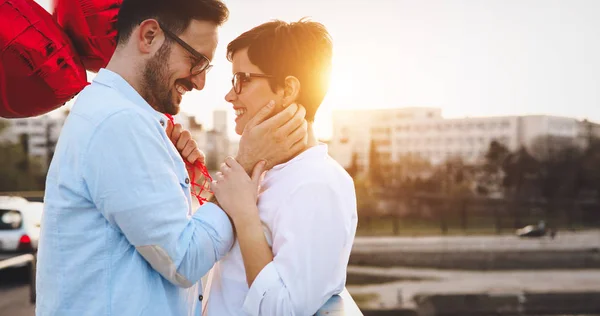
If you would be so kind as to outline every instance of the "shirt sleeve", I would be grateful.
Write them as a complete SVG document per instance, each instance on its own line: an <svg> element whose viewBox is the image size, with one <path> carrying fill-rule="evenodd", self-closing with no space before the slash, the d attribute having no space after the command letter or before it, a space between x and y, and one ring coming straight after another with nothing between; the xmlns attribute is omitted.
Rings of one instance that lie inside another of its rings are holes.
<svg viewBox="0 0 600 316"><path fill-rule="evenodd" d="M256 316L307 315L314 315L321 306L333 295L339 284L332 284L332 276L345 274L347 262L343 255L351 234L350 219L344 213L350 211L345 209L338 192L327 183L313 184L300 186L290 197L284 209L279 210L275 220L273 235L273 261L263 268L252 284L242 307L247 314Z"/></svg>
<svg viewBox="0 0 600 316"><path fill-rule="evenodd" d="M155 270L172 283L181 287L189 287L198 281L230 248L233 241L233 231L228 218L220 208L210 202L203 206L190 218L188 214L189 205L186 196L187 192L177 176L177 167L182 168L170 153L164 132L134 110L126 110L115 114L103 121L97 128L83 157L83 177L93 202L110 224L120 230L128 240Z"/></svg>

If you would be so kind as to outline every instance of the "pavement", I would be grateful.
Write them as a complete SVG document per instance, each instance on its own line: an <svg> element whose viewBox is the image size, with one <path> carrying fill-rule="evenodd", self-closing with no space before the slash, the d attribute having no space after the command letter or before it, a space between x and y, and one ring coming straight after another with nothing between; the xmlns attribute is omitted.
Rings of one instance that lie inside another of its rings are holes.
<svg viewBox="0 0 600 316"><path fill-rule="evenodd" d="M579 315L600 313L600 231L564 232L552 239L548 237L531 239L522 239L512 235L492 236L406 237L361 237L356 240L348 269L348 280L355 284L346 286L352 295L372 298L359 307L369 315L412 315L529 315L560 314Z"/></svg>
<svg viewBox="0 0 600 316"><path fill-rule="evenodd" d="M35 313L35 309L34 305L30 303L30 292L28 280L28 272L27 268L10 268L6 269L0 270L0 316L33 316Z"/></svg>
<svg viewBox="0 0 600 316"><path fill-rule="evenodd" d="M359 274L379 277L384 276L388 279L397 278L401 280L382 284L370 285L347 285L350 294L365 294L369 293L378 294L379 300L372 302L373 306L382 308L401 307L406 308L415 307L415 297L419 295L450 294L481 294L500 295L510 293L522 294L527 293L565 293L600 292L600 270L563 271L565 270L519 271L471 272L446 270L398 268L357 267L348 267L348 274Z"/></svg>

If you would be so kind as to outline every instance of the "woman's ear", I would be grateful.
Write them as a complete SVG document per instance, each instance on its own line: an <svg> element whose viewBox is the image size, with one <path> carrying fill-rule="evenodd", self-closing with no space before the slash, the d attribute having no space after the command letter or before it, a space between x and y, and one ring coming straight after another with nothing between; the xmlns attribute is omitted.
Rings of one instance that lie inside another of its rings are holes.
<svg viewBox="0 0 600 316"><path fill-rule="evenodd" d="M295 102L298 98L300 92L301 86L300 82L299 81L296 77L292 76L287 76L285 79L285 84L283 98L283 107L286 107L291 104Z"/></svg>

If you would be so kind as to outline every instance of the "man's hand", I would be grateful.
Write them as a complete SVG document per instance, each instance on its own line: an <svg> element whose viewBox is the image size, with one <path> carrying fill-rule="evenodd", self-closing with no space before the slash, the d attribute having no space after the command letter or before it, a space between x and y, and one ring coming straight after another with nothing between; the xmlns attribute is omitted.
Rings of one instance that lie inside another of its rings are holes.
<svg viewBox="0 0 600 316"><path fill-rule="evenodd" d="M250 175L256 163L262 160L266 161L266 169L269 169L275 165L287 161L296 155L307 146L307 123L305 119L306 112L304 108L294 103L273 116L269 118L270 114L274 112L275 105L272 100L268 105L264 106L246 125L242 134L236 161L243 166L244 170Z"/></svg>
<svg viewBox="0 0 600 316"><path fill-rule="evenodd" d="M204 176L200 170L193 165L199 161L200 163L205 164L205 156L203 152L199 150L197 142L191 138L191 133L187 130L183 130L182 124L177 124L173 125L170 121L167 121L166 133L179 152L183 160L188 162L193 166L188 166L188 175L193 183L201 184ZM195 178L192 178L191 172L193 169ZM206 187L202 188L197 187L196 190L206 189ZM207 182L206 186L210 185Z"/></svg>
<svg viewBox="0 0 600 316"><path fill-rule="evenodd" d="M177 149L184 160L190 162L188 163L194 164L198 159L203 165L205 162L205 156L203 152L199 150L198 145L196 141L192 139L191 134L188 130L183 130L182 125L178 123L174 125L169 121L167 119L166 133L174 145Z"/></svg>

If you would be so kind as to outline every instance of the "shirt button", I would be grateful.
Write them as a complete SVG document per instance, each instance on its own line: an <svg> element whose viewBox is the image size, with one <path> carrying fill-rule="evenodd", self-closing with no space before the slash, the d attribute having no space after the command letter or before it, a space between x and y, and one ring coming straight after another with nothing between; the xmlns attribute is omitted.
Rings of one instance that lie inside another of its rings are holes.
<svg viewBox="0 0 600 316"><path fill-rule="evenodd" d="M199 301L202 301L203 299L203 295L199 295Z"/></svg>
<svg viewBox="0 0 600 316"><path fill-rule="evenodd" d="M164 127L164 121L161 120L160 123L160 125Z"/></svg>
<svg viewBox="0 0 600 316"><path fill-rule="evenodd" d="M186 178L185 181L186 184L189 184L190 182L189 178Z"/></svg>

